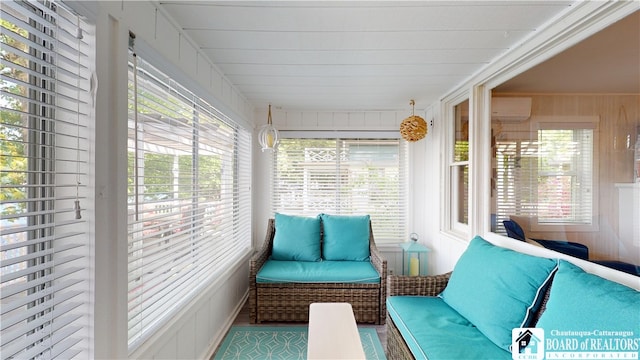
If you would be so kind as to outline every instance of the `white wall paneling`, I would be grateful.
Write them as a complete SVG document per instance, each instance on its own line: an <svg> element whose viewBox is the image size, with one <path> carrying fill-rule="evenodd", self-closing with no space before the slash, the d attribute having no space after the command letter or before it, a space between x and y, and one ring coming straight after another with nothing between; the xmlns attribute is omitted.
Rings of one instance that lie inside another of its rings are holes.
<svg viewBox="0 0 640 360"><path fill-rule="evenodd" d="M402 275L402 250L396 245L383 245L378 247L379 251L380 251L382 256L387 260L388 275Z"/></svg>
<svg viewBox="0 0 640 360"><path fill-rule="evenodd" d="M124 1L122 2L99 2L100 15L106 13L115 18L120 19L125 27L135 33L137 38L149 44L162 58L156 60L167 61L177 68L188 77L190 82L195 82L208 93L200 95L226 114L233 114L245 121L251 121L253 109L246 99L224 76L216 66L202 54L198 47L166 13L152 2L134 1Z"/></svg>
<svg viewBox="0 0 640 360"><path fill-rule="evenodd" d="M129 358L178 359L206 359L210 358L240 311L248 295L248 268L249 256L247 255L239 261L237 265L230 269L228 276L212 284L209 288L172 322L161 335L155 337L141 348L132 353Z"/></svg>

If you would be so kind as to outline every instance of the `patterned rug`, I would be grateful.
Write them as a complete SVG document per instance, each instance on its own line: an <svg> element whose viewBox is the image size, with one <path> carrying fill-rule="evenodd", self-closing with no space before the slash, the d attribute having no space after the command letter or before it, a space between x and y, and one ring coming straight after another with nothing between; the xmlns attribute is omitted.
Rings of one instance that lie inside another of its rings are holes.
<svg viewBox="0 0 640 360"><path fill-rule="evenodd" d="M225 360L229 359L246 360L252 359L256 360L271 359L298 359L303 360L307 358L307 342L308 326L233 326L229 331L220 347L214 356L213 360ZM365 355L368 360L386 359L384 352L375 328L358 328Z"/></svg>

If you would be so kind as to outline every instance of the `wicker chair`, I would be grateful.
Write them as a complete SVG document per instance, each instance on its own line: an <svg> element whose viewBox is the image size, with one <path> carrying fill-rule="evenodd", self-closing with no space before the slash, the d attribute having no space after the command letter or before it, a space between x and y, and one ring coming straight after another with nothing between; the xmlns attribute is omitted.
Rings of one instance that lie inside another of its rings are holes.
<svg viewBox="0 0 640 360"><path fill-rule="evenodd" d="M351 304L357 322L365 323L384 324L386 316L386 297L387 261L382 257L375 244L373 233L370 229L370 261L381 277L380 284L322 283L256 283L256 275L261 268L271 255L275 230L274 219L269 219L266 237L262 247L250 260L250 271L249 280L250 284L249 297L250 319L251 323L259 323L265 321L294 322L308 322L309 310L309 304L316 302L346 302Z"/></svg>

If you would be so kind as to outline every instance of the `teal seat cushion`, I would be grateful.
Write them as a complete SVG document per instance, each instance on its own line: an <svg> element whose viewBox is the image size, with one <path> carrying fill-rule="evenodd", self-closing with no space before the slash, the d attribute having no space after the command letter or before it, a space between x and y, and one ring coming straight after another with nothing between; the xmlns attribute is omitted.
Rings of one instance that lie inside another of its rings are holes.
<svg viewBox="0 0 640 360"><path fill-rule="evenodd" d="M267 260L256 276L256 283L380 283L380 276L373 266L370 262L350 261L332 261L310 262Z"/></svg>
<svg viewBox="0 0 640 360"><path fill-rule="evenodd" d="M321 214L323 230L323 239L322 256L324 260L341 261L368 261L370 255L369 248L370 226L370 219L369 215L361 216L345 216Z"/></svg>
<svg viewBox="0 0 640 360"><path fill-rule="evenodd" d="M276 260L309 261L317 261L321 260L321 256L320 217L308 217L294 216L275 213L275 232L272 249L272 258Z"/></svg>
<svg viewBox="0 0 640 360"><path fill-rule="evenodd" d="M482 359L511 359L511 353L497 346L479 331L475 326L445 303L441 298L421 296L392 296L387 299L387 311L416 359L478 359L478 354L482 354Z"/></svg>
<svg viewBox="0 0 640 360"><path fill-rule="evenodd" d="M637 338L640 333L640 291L631 288L586 272L567 261L561 260L550 290L550 295L545 308L536 326L545 330L545 337L551 339L556 329L558 334L565 332L589 332L594 330L603 331L594 335L597 340L605 341L610 338L621 339L621 335L613 335L613 332L632 334ZM611 332L612 336L607 336L606 332Z"/></svg>
<svg viewBox="0 0 640 360"><path fill-rule="evenodd" d="M512 329L528 326L543 297L544 290L557 266L556 260L532 256L496 246L477 236L471 242L456 264L447 286L440 295L445 302L476 326L486 337L505 350L509 350L512 340Z"/></svg>

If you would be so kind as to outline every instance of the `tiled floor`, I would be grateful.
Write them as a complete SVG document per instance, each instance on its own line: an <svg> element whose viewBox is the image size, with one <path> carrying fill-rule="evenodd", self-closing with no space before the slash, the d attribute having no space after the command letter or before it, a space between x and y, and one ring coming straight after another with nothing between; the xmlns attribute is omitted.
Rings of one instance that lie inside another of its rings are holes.
<svg viewBox="0 0 640 360"><path fill-rule="evenodd" d="M249 312L248 303L245 303L242 309L234 321L233 325L248 326L276 326L280 325L284 326L291 325L291 323L277 323L271 322L259 324L250 324L249 317ZM363 324L359 324L359 326L364 327L368 327L375 328L380 339L382 346L386 351L386 330L385 325L377 325ZM294 324L300 324L299 322Z"/></svg>

